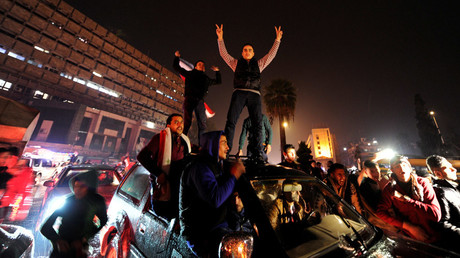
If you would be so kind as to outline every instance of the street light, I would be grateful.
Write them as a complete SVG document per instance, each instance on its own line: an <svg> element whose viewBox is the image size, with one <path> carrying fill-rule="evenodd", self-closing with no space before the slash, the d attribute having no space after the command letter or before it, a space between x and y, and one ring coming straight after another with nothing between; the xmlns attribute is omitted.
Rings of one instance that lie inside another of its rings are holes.
<svg viewBox="0 0 460 258"><path fill-rule="evenodd" d="M286 128L288 127L288 122L284 121L286 122L283 122L283 127Z"/></svg>
<svg viewBox="0 0 460 258"><path fill-rule="evenodd" d="M432 117L434 122L439 135L441 140L442 146L444 146L445 142L444 144L444 140L441 134L440 129L437 122L435 117L435 113L434 111L430 111L429 113Z"/></svg>

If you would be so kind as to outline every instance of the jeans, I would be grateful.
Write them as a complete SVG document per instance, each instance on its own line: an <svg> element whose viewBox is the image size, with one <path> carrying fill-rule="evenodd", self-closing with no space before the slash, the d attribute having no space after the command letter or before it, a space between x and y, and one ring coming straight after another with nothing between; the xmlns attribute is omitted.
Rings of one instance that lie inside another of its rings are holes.
<svg viewBox="0 0 460 258"><path fill-rule="evenodd" d="M239 117L242 111L245 106L247 107L252 126L255 133L254 134L254 145L255 147L253 153L252 152L253 157L263 157L262 134L262 124L261 97L259 94L249 91L235 90L232 95L230 106L228 111L226 124L225 127L225 134L227 138L227 142L230 149L231 150L233 142L235 127Z"/></svg>
<svg viewBox="0 0 460 258"><path fill-rule="evenodd" d="M200 137L205 131L207 127L206 122L206 115L205 111L204 100L193 97L187 96L184 100L183 106L184 118L184 125L183 134L187 135L192 123L193 112L194 112L197 120L198 130L198 144L200 144Z"/></svg>

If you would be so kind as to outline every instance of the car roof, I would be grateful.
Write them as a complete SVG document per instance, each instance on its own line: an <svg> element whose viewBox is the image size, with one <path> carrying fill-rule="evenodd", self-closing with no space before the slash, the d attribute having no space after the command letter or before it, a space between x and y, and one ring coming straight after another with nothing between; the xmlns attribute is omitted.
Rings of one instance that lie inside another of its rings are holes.
<svg viewBox="0 0 460 258"><path fill-rule="evenodd" d="M265 164L260 164L258 165L250 162L246 162L245 167L246 167L246 171L245 175L248 179L252 180L269 179L292 178L297 178L314 179L314 176L309 175L302 171L290 168L279 165Z"/></svg>
<svg viewBox="0 0 460 258"><path fill-rule="evenodd" d="M89 164L82 164L80 165L69 165L66 167L73 169L90 169L92 168L98 170L114 170L114 167L107 165Z"/></svg>

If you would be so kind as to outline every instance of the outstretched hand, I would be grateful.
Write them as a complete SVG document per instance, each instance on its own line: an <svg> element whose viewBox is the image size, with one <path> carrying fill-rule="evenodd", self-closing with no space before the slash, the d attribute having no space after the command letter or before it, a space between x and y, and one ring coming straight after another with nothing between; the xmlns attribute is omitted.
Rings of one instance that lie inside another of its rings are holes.
<svg viewBox="0 0 460 258"><path fill-rule="evenodd" d="M178 51L176 51L175 54L176 57L180 57L180 52Z"/></svg>
<svg viewBox="0 0 460 258"><path fill-rule="evenodd" d="M216 72L219 71L219 68L215 66L211 66L210 69Z"/></svg>
<svg viewBox="0 0 460 258"><path fill-rule="evenodd" d="M218 39L219 40L223 40L223 24L221 24L220 28L219 25L216 24L216 32Z"/></svg>
<svg viewBox="0 0 460 258"><path fill-rule="evenodd" d="M283 35L283 31L281 30L281 26L278 27L278 28L275 26L276 35L276 39L277 41L281 41L281 39Z"/></svg>

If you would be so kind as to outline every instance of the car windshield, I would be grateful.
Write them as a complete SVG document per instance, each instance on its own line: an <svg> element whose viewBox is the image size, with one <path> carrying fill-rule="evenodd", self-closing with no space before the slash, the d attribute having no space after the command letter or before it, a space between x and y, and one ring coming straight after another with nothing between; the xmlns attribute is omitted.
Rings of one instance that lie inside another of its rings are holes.
<svg viewBox="0 0 460 258"><path fill-rule="evenodd" d="M57 187L68 187L70 179L78 174L84 173L89 171L89 169L68 169L67 171L63 171L60 175L58 180ZM97 170L98 172L98 185L100 186L105 185L109 185L113 183L113 171L111 170Z"/></svg>
<svg viewBox="0 0 460 258"><path fill-rule="evenodd" d="M307 257L324 254L338 247L354 253L357 248L365 248L375 236L376 232L373 227L346 204L340 201L338 197L334 195L319 181L304 178L300 179L255 180L251 182L263 206L267 216L281 243L290 257Z"/></svg>

